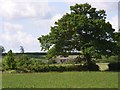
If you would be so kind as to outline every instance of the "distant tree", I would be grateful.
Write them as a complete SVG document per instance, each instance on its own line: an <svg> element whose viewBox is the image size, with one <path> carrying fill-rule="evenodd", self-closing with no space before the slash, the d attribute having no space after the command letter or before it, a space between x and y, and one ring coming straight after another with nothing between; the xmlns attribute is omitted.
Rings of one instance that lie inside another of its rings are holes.
<svg viewBox="0 0 120 90"><path fill-rule="evenodd" d="M5 48L4 47L0 45L0 52L5 52Z"/></svg>
<svg viewBox="0 0 120 90"><path fill-rule="evenodd" d="M20 46L20 52L23 53L24 53L24 47L22 46Z"/></svg>
<svg viewBox="0 0 120 90"><path fill-rule="evenodd" d="M7 70L8 69L12 69L10 70L15 69L16 65L16 63L14 59L14 53L13 55L12 51L11 49L3 59L3 68Z"/></svg>
<svg viewBox="0 0 120 90"><path fill-rule="evenodd" d="M42 50L48 51L47 54L47 58L49 59L56 56L60 55L64 55L68 54L72 51L76 50L82 52L80 53L84 56L84 60L88 62L88 63L91 62L92 58L96 58L101 56L102 55L109 56L113 55L118 52L120 48L116 48L118 40L114 40L114 31L115 31L110 23L106 21L106 14L104 10L97 10L97 9L92 7L88 4L87 3L83 4L76 4L75 6L71 6L70 8L71 12L70 13L66 13L63 17L56 22L55 21L55 26L51 27L51 32L47 35L43 35L37 39L39 40L41 44Z"/></svg>

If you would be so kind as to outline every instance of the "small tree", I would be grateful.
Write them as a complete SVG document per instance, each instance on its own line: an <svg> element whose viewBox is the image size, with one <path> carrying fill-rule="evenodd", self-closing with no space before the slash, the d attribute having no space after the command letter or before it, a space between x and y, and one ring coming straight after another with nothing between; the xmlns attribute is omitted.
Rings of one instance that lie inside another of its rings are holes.
<svg viewBox="0 0 120 90"><path fill-rule="evenodd" d="M51 27L51 32L47 35L43 35L37 39L40 41L42 49L43 50L47 51L48 49L47 55L48 59L60 55L65 55L71 53L71 51L80 51L80 55L81 53L84 57L84 60L88 63L90 63L92 59L92 58L96 58L102 55L108 56L113 55L116 53L118 53L118 49L120 48L116 48L117 42L119 41L115 40L114 39L114 31L115 31L110 23L106 21L106 14L104 10L97 10L97 9L92 7L88 4L87 3L83 4L76 4L75 6L71 6L70 8L71 12L70 13L66 13L63 17L56 22L55 21L55 26Z"/></svg>
<svg viewBox="0 0 120 90"><path fill-rule="evenodd" d="M0 52L3 52L1 53L5 52L5 48L4 47L0 45Z"/></svg>
<svg viewBox="0 0 120 90"><path fill-rule="evenodd" d="M13 70L11 69L15 69L16 65L16 63L14 59L14 53L13 55L12 50L10 50L4 58L3 61L3 67L5 70L9 69Z"/></svg>
<svg viewBox="0 0 120 90"><path fill-rule="evenodd" d="M20 52L23 53L24 53L24 47L22 46L20 46Z"/></svg>

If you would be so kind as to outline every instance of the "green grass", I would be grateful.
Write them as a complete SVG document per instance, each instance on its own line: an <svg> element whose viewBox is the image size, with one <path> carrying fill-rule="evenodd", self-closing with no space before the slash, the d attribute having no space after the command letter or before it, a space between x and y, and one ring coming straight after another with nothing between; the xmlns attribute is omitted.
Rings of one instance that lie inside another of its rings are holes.
<svg viewBox="0 0 120 90"><path fill-rule="evenodd" d="M2 82L3 88L117 88L118 86L118 73L116 72L61 72L63 73L55 72L50 72L46 73L37 73L21 74L10 74L4 73L2 76L3 81Z"/></svg>
<svg viewBox="0 0 120 90"><path fill-rule="evenodd" d="M0 70L0 90L2 89L2 72Z"/></svg>

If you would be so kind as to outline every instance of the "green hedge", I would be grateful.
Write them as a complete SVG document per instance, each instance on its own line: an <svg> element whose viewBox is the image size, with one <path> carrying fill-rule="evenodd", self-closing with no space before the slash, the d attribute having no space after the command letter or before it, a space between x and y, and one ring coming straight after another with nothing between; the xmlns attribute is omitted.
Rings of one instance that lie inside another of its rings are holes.
<svg viewBox="0 0 120 90"><path fill-rule="evenodd" d="M92 70L87 67L88 66L76 65L68 65L64 66L58 65L36 65L38 66L34 65L28 65L30 66L25 66L17 67L16 70L17 73L23 73L36 72L57 72L70 71L87 71L85 70L90 71ZM94 71L96 70L91 69Z"/></svg>
<svg viewBox="0 0 120 90"><path fill-rule="evenodd" d="M88 63L90 64L86 63L83 65L83 70L92 71L99 71L99 66L95 64L97 63L92 62Z"/></svg>

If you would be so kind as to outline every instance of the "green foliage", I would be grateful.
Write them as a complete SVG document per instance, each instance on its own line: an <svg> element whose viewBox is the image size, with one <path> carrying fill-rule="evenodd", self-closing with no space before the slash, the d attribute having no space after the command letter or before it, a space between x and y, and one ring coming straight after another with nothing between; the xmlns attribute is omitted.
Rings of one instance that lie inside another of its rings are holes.
<svg viewBox="0 0 120 90"><path fill-rule="evenodd" d="M96 62L101 63L108 63L115 62L119 62L118 55L113 56L107 57L103 56L101 57L103 58L95 60Z"/></svg>
<svg viewBox="0 0 120 90"><path fill-rule="evenodd" d="M31 63L30 58L26 55L23 54L23 55L16 56L15 58L17 66L18 67L23 66L27 66Z"/></svg>
<svg viewBox="0 0 120 90"><path fill-rule="evenodd" d="M81 65L70 65L72 66L67 66L65 67L66 71L84 71L83 66Z"/></svg>
<svg viewBox="0 0 120 90"><path fill-rule="evenodd" d="M89 68L88 67L84 65L85 66L79 65L55 65L57 64L51 65L44 65L36 64L32 65L30 64L29 66L25 66L17 67L15 71L17 72L15 73L28 73L32 72L30 73L37 72L58 72L73 71L97 71L100 69L96 69L94 64L94 66L92 66L93 64L90 65L93 67ZM7 72L11 72L11 70L7 70L9 71L5 71Z"/></svg>
<svg viewBox="0 0 120 90"><path fill-rule="evenodd" d="M83 59L89 62L90 62L92 58L98 58L102 55L105 55L110 56L115 54L118 53L118 47L116 47L118 40L114 38L115 34L114 31L115 31L112 27L112 25L108 22L106 22L106 14L104 10L97 10L97 9L92 7L88 4L87 3L83 4L77 4L73 6L70 7L71 12L70 13L66 13L62 18L55 22L55 26L51 27L51 32L47 35L43 35L40 37L38 39L41 44L42 50L48 51L47 56L48 59L55 57L59 55L66 55L72 51L81 51L81 53L85 58Z"/></svg>
<svg viewBox="0 0 120 90"><path fill-rule="evenodd" d="M83 69L89 71L99 71L99 66L95 64L97 63L92 62L88 63L86 63L83 65Z"/></svg>
<svg viewBox="0 0 120 90"><path fill-rule="evenodd" d="M20 55L16 56L16 59L15 57L17 68L16 66L17 72L35 72L37 68L38 70L39 66L40 65L44 63L40 61L32 58L30 58L26 55L22 54L24 55Z"/></svg>
<svg viewBox="0 0 120 90"><path fill-rule="evenodd" d="M11 69L11 70L16 68L16 63L14 59L14 53L13 55L12 51L11 49L3 59L3 67L2 65L3 70L6 70Z"/></svg>
<svg viewBox="0 0 120 90"><path fill-rule="evenodd" d="M48 59L48 64L56 64L57 63L55 59L50 59L49 61Z"/></svg>

